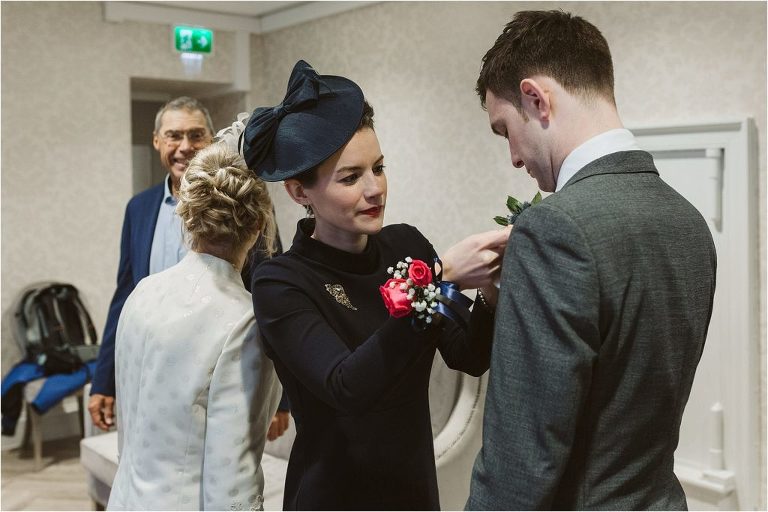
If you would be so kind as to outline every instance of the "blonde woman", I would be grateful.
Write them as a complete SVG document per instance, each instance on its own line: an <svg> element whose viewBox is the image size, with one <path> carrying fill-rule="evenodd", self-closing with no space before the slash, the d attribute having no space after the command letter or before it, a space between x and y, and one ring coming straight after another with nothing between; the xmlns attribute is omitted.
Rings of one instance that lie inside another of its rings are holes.
<svg viewBox="0 0 768 512"><path fill-rule="evenodd" d="M281 389L270 360L263 355L249 295L239 275L249 249L260 235L272 246L275 230L271 201L264 183L248 171L241 157L219 142L197 153L181 181L178 209L191 250L177 265L142 280L125 303L118 325L116 343L116 371L120 460L107 509L114 510L162 509L167 510L261 510L264 481L260 463L268 427L277 407Z"/></svg>

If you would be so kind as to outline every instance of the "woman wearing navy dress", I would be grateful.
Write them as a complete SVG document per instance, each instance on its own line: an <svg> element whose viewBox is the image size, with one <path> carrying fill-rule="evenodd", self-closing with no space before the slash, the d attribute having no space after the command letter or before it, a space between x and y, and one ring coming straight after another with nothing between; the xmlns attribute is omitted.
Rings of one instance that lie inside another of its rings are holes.
<svg viewBox="0 0 768 512"><path fill-rule="evenodd" d="M498 272L509 230L482 233L465 239L442 255L442 281L453 282L459 289L480 288L486 297L478 301L463 326L459 315L455 321L429 309L419 321L415 314L389 313L379 289L392 275L397 262L420 260L431 265L437 256L430 242L414 227L403 224L382 227L388 189L383 157L373 126L373 112L356 83L342 77L319 75L302 60L293 69L285 100L276 107L256 109L247 122L241 147L249 167L266 181L283 181L292 199L312 214L299 222L291 249L261 265L253 275L252 289L255 313L270 358L290 399L297 433L290 457L285 486L284 509L431 510L440 509L428 397L429 376L436 349L449 367L477 376L488 370L496 289L491 285Z"/></svg>

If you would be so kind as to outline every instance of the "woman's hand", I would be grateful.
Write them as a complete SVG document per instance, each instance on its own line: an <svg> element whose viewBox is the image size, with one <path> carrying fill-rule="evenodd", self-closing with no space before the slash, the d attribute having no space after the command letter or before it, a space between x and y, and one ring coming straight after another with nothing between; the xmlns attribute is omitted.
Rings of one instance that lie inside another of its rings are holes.
<svg viewBox="0 0 768 512"><path fill-rule="evenodd" d="M442 256L442 279L456 283L460 289L485 288L492 287L499 277L502 259L512 227L511 226L503 229L484 232L471 235L449 248Z"/></svg>

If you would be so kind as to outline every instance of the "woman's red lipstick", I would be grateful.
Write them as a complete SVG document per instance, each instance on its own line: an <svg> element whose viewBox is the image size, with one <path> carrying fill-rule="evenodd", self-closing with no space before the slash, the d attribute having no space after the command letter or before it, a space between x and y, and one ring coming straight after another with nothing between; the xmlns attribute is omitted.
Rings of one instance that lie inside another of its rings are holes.
<svg viewBox="0 0 768 512"><path fill-rule="evenodd" d="M372 217L378 217L381 213L383 209L383 207L375 207L359 212L362 214Z"/></svg>

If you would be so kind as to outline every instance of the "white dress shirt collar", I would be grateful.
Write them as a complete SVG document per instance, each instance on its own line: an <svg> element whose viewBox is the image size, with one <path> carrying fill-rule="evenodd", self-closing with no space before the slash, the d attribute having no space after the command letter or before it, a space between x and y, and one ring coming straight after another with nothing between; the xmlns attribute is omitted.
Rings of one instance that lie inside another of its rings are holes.
<svg viewBox="0 0 768 512"><path fill-rule="evenodd" d="M641 150L631 132L623 128L606 131L591 138L572 151L564 160L557 179L556 192L560 191L567 182L580 170L588 164L606 155L618 152L636 150Z"/></svg>

